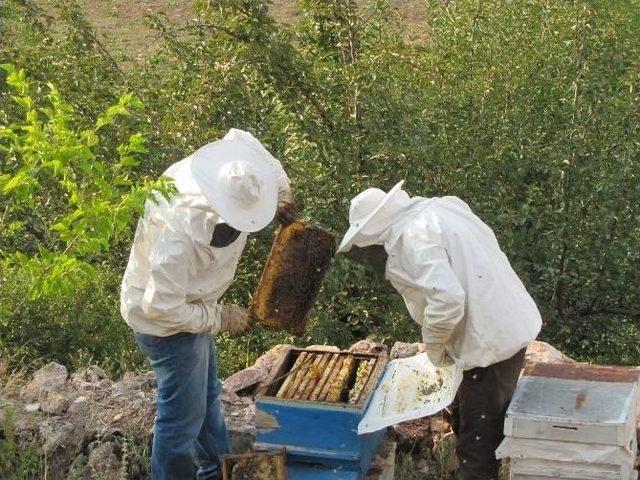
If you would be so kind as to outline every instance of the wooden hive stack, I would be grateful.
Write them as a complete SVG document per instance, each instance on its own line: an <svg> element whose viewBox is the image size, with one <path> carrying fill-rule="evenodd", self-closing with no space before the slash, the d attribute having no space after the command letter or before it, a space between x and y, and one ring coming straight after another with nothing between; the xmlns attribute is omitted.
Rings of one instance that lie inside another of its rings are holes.
<svg viewBox="0 0 640 480"><path fill-rule="evenodd" d="M526 368L515 392L505 419L505 439L496 452L499 458L510 458L510 480L635 480L637 476L634 466L637 453L636 424L639 405L638 381L640 370L634 368L595 366L583 364L563 364L537 363Z"/></svg>

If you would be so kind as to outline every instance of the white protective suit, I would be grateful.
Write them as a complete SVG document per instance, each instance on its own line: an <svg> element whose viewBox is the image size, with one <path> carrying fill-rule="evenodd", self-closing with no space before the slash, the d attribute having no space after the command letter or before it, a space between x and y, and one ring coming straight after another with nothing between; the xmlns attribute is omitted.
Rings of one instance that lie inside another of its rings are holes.
<svg viewBox="0 0 640 480"><path fill-rule="evenodd" d="M159 198L159 203L147 202L144 214L138 224L129 260L121 285L121 314L129 326L138 332L158 336L168 336L179 332L204 333L220 331L220 308L217 302L233 280L241 252L244 248L248 233L241 233L237 239L227 247L215 248L210 245L214 227L223 221L200 191L191 174L191 156L171 165L164 175L174 179L177 192L168 203L164 198ZM289 181L281 165L253 136L240 130L233 129L223 138L242 141L251 145L261 157L274 169L279 185L279 199L290 194Z"/></svg>
<svg viewBox="0 0 640 480"><path fill-rule="evenodd" d="M402 190L393 210L388 209L359 234L354 244L360 247L383 243L388 256L385 277L402 296L411 316L422 328L423 341L428 344L443 344L449 356L458 360L465 370L477 367L484 367L510 358L537 337L541 327L541 317L536 305L501 250L493 231L474 214L466 203L456 197L428 198L410 197Z"/></svg>

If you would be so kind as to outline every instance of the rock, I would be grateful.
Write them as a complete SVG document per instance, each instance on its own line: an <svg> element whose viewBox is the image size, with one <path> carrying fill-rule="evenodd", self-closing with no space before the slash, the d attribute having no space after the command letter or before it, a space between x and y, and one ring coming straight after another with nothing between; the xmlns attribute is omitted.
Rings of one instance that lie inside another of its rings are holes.
<svg viewBox="0 0 640 480"><path fill-rule="evenodd" d="M574 363L575 361L565 355L557 349L547 343L540 341L534 341L527 347L526 356L526 363L542 362L555 363Z"/></svg>
<svg viewBox="0 0 640 480"><path fill-rule="evenodd" d="M390 438L395 441L400 449L407 451L419 450L432 448L434 431L431 424L440 416L426 417L399 423L388 428Z"/></svg>
<svg viewBox="0 0 640 480"><path fill-rule="evenodd" d="M111 387L111 391L114 396L120 396L132 391L155 392L156 384L156 379L154 371L150 371L142 374L137 374L130 372L126 372L120 381L114 382Z"/></svg>
<svg viewBox="0 0 640 480"><path fill-rule="evenodd" d="M325 352L339 352L340 350L341 349L336 346L326 345L311 345L304 348L308 349L317 350Z"/></svg>
<svg viewBox="0 0 640 480"><path fill-rule="evenodd" d="M121 463L117 455L116 445L112 442L101 443L90 451L87 462L87 469L91 479L110 480L119 480L122 478L121 471Z"/></svg>
<svg viewBox="0 0 640 480"><path fill-rule="evenodd" d="M223 390L222 397L225 421L232 445L232 451L235 453L242 453L250 451L255 440L255 405L250 399L241 397L231 392Z"/></svg>
<svg viewBox="0 0 640 480"><path fill-rule="evenodd" d="M227 378L223 383L224 389L230 392L241 394L240 391L251 395L257 385L266 380L269 375L269 370L262 368L251 367L236 373Z"/></svg>
<svg viewBox="0 0 640 480"><path fill-rule="evenodd" d="M71 403L69 399L65 396L55 392L51 391L46 394L45 399L41 401L41 405L40 407L43 412L48 413L54 415L59 415L65 412L69 407Z"/></svg>
<svg viewBox="0 0 640 480"><path fill-rule="evenodd" d="M101 382L102 385L109 384L111 383L106 373L99 366L91 365L82 370L77 372L72 375L71 380L72 385L76 388L83 389L91 389L90 384L97 384Z"/></svg>
<svg viewBox="0 0 640 480"><path fill-rule="evenodd" d="M101 380L109 380L108 376L99 366L93 365L89 365L85 371L85 377L87 381L93 382L97 382Z"/></svg>
<svg viewBox="0 0 640 480"><path fill-rule="evenodd" d="M46 421L41 424L39 428L39 433L42 439L43 449L45 453L52 453L59 447L64 447L69 441L74 432L74 425L67 421Z"/></svg>
<svg viewBox="0 0 640 480"><path fill-rule="evenodd" d="M380 446L370 465L365 477L365 480L394 480L395 470L396 451L397 447L396 443L386 438Z"/></svg>
<svg viewBox="0 0 640 480"><path fill-rule="evenodd" d="M29 413L39 411L41 406L40 403L33 403L25 405L24 410Z"/></svg>
<svg viewBox="0 0 640 480"><path fill-rule="evenodd" d="M361 340L352 345L349 349L350 352L363 354L374 354L387 353L387 348L384 344L368 340L364 339L366 340Z"/></svg>
<svg viewBox="0 0 640 480"><path fill-rule="evenodd" d="M272 348L266 352L255 361L253 366L254 368L263 369L270 372L274 366L284 353L292 348L292 346L288 344L279 344Z"/></svg>
<svg viewBox="0 0 640 480"><path fill-rule="evenodd" d="M423 343L415 342L417 343L396 342L393 346L390 353L390 359L407 358L422 353L426 351L426 347Z"/></svg>
<svg viewBox="0 0 640 480"><path fill-rule="evenodd" d="M34 375L32 380L28 383L23 392L23 396L29 401L33 401L37 400L50 391L56 391L63 388L68 377L68 373L66 367L55 362L51 362L37 371Z"/></svg>

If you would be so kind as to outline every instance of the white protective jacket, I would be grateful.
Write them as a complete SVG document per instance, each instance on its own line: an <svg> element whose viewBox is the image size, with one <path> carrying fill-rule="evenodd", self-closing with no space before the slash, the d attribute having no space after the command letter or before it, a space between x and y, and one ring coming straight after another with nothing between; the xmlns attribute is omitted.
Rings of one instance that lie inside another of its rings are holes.
<svg viewBox="0 0 640 480"><path fill-rule="evenodd" d="M121 287L121 314L129 326L138 332L158 336L168 336L179 332L204 333L220 331L220 319L218 301L232 282L240 256L247 240L247 233L242 233L229 247L215 248L210 246L214 227L222 220L200 192L191 175L190 156L168 168L164 175L174 179L177 192L169 202L160 197L158 205L147 201L144 214L138 223L131 252ZM290 194L289 181L280 163L269 154L267 159L276 172L279 179L279 193L281 198ZM233 129L224 137L242 140L254 144L258 141L248 133Z"/></svg>
<svg viewBox="0 0 640 480"><path fill-rule="evenodd" d="M444 344L449 355L460 361L464 369L487 366L508 359L535 339L541 328L541 317L536 305L501 250L493 231L474 214L466 203L456 197L428 198L413 197L402 212L396 212L395 218L401 218L379 233L378 243L383 243L388 254L385 276L402 296L411 316L422 328L423 342Z"/></svg>

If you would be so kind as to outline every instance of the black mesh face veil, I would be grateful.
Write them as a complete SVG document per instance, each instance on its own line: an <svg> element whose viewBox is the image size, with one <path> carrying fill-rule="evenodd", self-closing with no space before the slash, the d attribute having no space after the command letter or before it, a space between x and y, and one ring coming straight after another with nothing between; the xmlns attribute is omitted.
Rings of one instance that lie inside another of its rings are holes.
<svg viewBox="0 0 640 480"><path fill-rule="evenodd" d="M229 225L225 223L220 223L215 226L210 243L210 246L217 248L223 248L228 246L232 244L239 236L241 232L235 229Z"/></svg>
<svg viewBox="0 0 640 480"><path fill-rule="evenodd" d="M383 245L370 245L372 246L362 247L353 246L345 255L352 260L370 267L377 273L384 276L388 257L387 253Z"/></svg>

